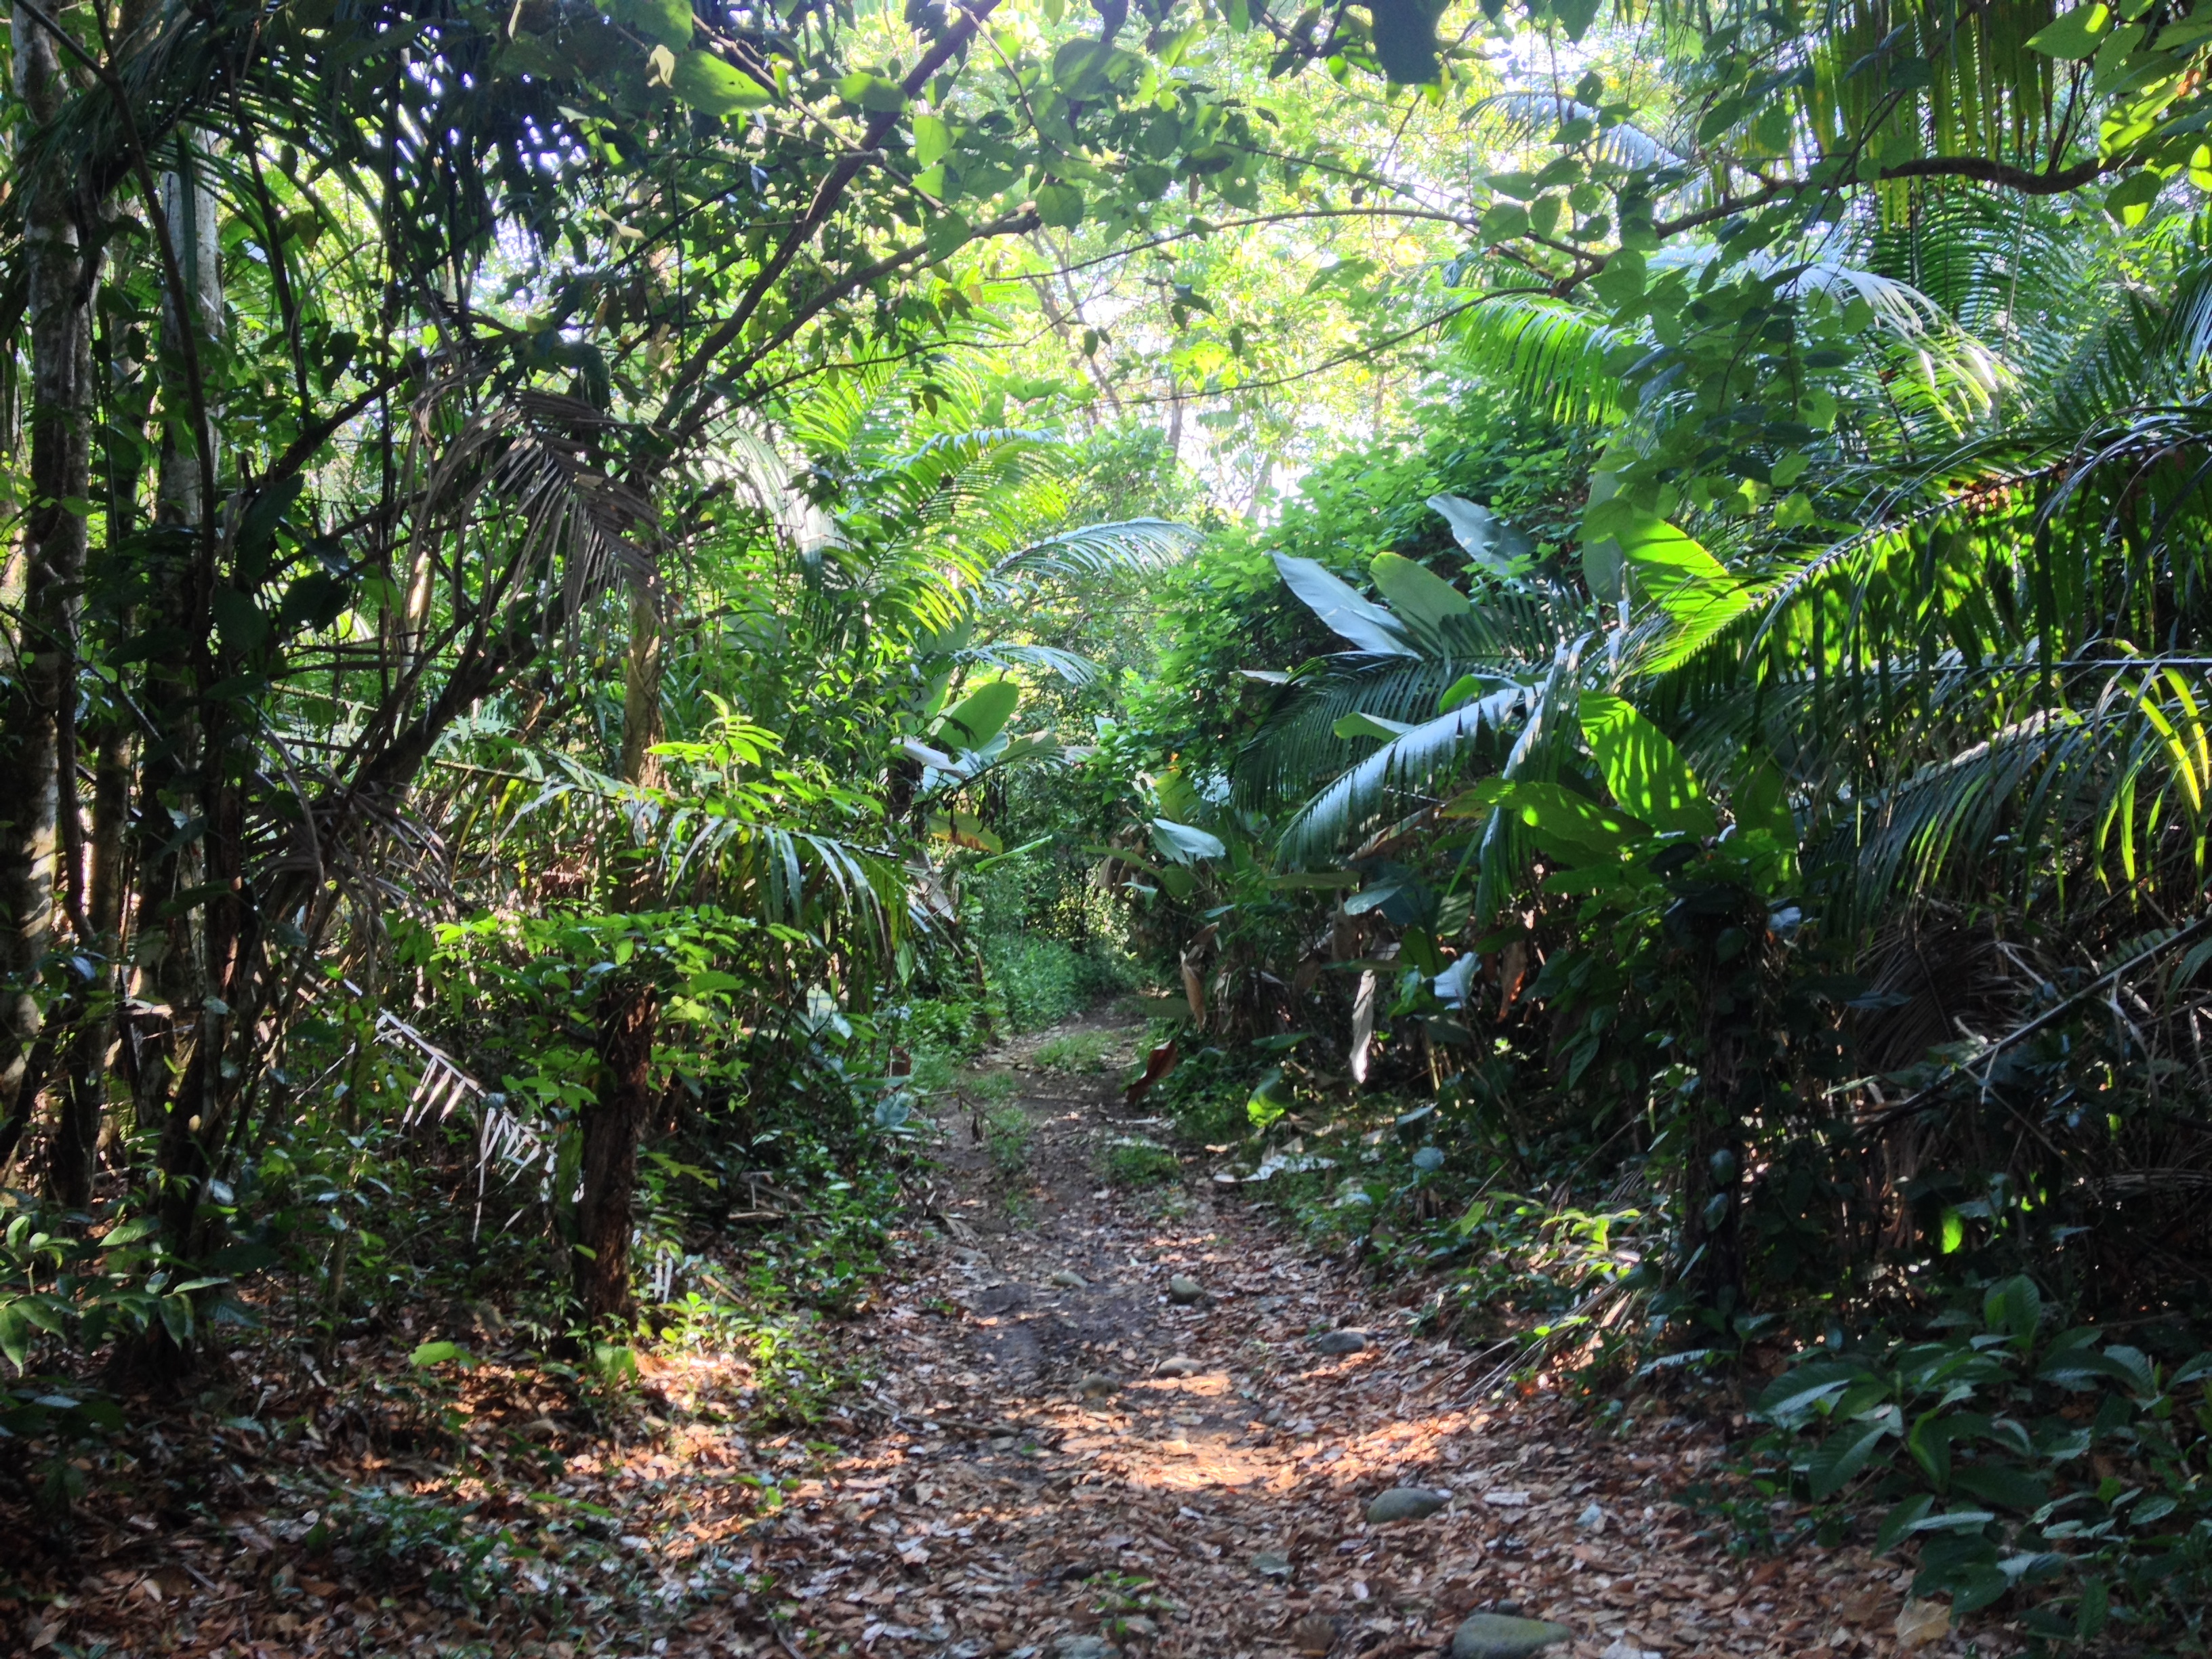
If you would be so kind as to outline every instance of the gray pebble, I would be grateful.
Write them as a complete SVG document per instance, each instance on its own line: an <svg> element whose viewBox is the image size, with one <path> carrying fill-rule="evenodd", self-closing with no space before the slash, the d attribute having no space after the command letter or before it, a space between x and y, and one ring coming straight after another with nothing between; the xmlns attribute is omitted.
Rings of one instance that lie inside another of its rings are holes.
<svg viewBox="0 0 2212 1659"><path fill-rule="evenodd" d="M1424 1518L1447 1507L1449 1494L1422 1487L1398 1487L1385 1491L1369 1504L1364 1516L1370 1523L1378 1524Z"/></svg>
<svg viewBox="0 0 2212 1659"><path fill-rule="evenodd" d="M1554 1623L1492 1613L1478 1613L1466 1619L1455 1632L1450 1647L1451 1659L1526 1659L1544 1649L1571 1638L1573 1632L1566 1626Z"/></svg>

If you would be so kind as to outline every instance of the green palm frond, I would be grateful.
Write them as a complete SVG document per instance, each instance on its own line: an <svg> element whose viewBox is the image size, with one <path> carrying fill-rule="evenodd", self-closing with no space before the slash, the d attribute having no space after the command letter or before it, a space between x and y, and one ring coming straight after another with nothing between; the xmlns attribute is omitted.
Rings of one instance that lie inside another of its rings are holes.
<svg viewBox="0 0 2212 1659"><path fill-rule="evenodd" d="M1543 408L1553 418L1565 423L1601 422L1616 418L1622 412L1620 378L1606 368L1607 356L1622 343L1620 333L1593 313L1570 302L1540 295L1504 294L1491 295L1461 315L1452 325L1453 354L1459 366L1469 374L1495 380Z"/></svg>
<svg viewBox="0 0 2212 1659"><path fill-rule="evenodd" d="M1191 526L1156 517L1088 525L1058 533L1000 558L988 571L992 580L1006 585L1021 579L1095 576L1118 571L1162 568L1187 558L1203 540L1201 533Z"/></svg>
<svg viewBox="0 0 2212 1659"><path fill-rule="evenodd" d="M1515 684L1473 699L1393 738L1315 795L1290 819L1277 842L1278 859L1289 866L1331 859L1352 839L1425 803L1408 800L1409 793L1430 793L1460 769L1474 743L1484 734L1501 733L1525 711L1531 692Z"/></svg>

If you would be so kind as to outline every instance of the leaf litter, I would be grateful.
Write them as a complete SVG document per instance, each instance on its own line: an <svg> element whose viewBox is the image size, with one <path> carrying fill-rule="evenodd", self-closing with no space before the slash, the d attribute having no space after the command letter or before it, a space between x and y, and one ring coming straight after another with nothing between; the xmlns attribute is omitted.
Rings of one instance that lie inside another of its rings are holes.
<svg viewBox="0 0 2212 1659"><path fill-rule="evenodd" d="M261 1420L296 1417L302 1432L273 1444L254 1419L181 1416L144 1429L42 1561L19 1561L0 1615L25 1653L274 1659L278 1656L879 1656L884 1659L1264 1659L1437 1653L1476 1609L1558 1621L1576 1633L1558 1656L1835 1656L2019 1651L2017 1633L1990 1622L1954 1632L1939 1606L1907 1599L1910 1574L1853 1547L1735 1557L1677 1497L1726 1453L1725 1425L1673 1418L1619 1437L1542 1379L1468 1400L1463 1354L1413 1332L1409 1313L1294 1235L1271 1211L1211 1189L1124 1192L1097 1183L1119 1092L1102 1079L1091 1095L1023 1098L1031 1125L1025 1168L1010 1177L956 1114L945 1122L944 1192L900 1233L890 1273L856 1316L813 1328L848 1382L802 1427L764 1424L758 1360L740 1352L641 1353L637 1386L590 1409L522 1357L477 1364L433 1404L451 1432L410 1453L403 1427L428 1411L400 1351L341 1351L334 1387L314 1367L263 1382ZM1366 1506L1398 1488L1426 1488L1449 1501L1420 1518L1370 1524ZM1364 1347L1327 1354L1311 1339L1333 1329L1364 1332ZM33 1520L0 1505L0 1528L28 1539Z"/></svg>

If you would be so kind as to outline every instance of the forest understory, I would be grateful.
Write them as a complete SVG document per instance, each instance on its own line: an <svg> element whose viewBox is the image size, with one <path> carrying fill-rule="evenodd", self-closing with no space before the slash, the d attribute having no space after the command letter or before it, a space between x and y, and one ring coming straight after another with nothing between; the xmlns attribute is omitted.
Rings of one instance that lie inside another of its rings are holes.
<svg viewBox="0 0 2212 1659"><path fill-rule="evenodd" d="M11 0L0 15L0 1585L8 1642L54 1659L346 1651L1080 1659L1572 1650L1579 1659L1923 1649L2047 1659L2205 1659L2212 1642L2212 0Z"/></svg>
<svg viewBox="0 0 2212 1659"><path fill-rule="evenodd" d="M953 1101L909 1182L884 1269L856 1313L811 1326L822 1385L796 1425L778 1425L757 1355L708 1346L640 1354L634 1378L587 1392L499 1344L496 1310L422 1310L325 1363L251 1345L210 1363L216 1385L196 1414L143 1417L65 1535L21 1504L0 1508L19 1590L5 1612L27 1653L264 1659L291 1655L744 1656L1237 1659L1434 1654L1472 1613L1557 1622L1561 1656L2011 1654L2020 1646L1995 1620L1951 1631L1946 1608L1908 1596L1911 1576L1854 1547L1748 1553L1696 1494L1723 1484L1743 1420L1711 1419L1696 1398L1644 1400L1634 1419L1602 1424L1547 1370L1499 1382L1491 1358L1418 1331L1419 1284L1377 1286L1352 1261L1323 1253L1266 1199L1212 1181L1204 1156L1158 1186L1117 1180L1111 1150L1159 1121L1131 1117L1113 1083L1038 1069L1034 1055L1073 1036L1133 1060L1146 1029L1109 1010L993 1049L969 1074L1000 1115ZM1368 1521L1375 1499L1408 1490L1434 1498L1407 1519ZM409 1357L434 1341L474 1355L429 1377ZM263 1423L296 1425L272 1448Z"/></svg>

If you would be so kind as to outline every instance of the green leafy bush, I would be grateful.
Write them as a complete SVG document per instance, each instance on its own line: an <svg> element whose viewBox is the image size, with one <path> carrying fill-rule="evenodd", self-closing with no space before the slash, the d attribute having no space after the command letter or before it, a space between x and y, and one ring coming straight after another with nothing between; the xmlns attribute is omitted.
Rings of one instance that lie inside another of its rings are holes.
<svg viewBox="0 0 2212 1659"><path fill-rule="evenodd" d="M1044 1069L1078 1073L1098 1072L1105 1067L1109 1055L1115 1045L1115 1037L1104 1032L1078 1032L1058 1037L1040 1045L1034 1055L1035 1064Z"/></svg>
<svg viewBox="0 0 2212 1659"><path fill-rule="evenodd" d="M1885 1511L1874 1536L1877 1550L1912 1549L1917 1555L1915 1595L1948 1595L1960 1617L2017 1591L2032 1600L2027 1626L2045 1638L2090 1640L2112 1622L2201 1636L2212 1601L2212 1352L2168 1365L2085 1326L2057 1330L2033 1282L2015 1276L1989 1288L1978 1317L1960 1313L1934 1337L1858 1352L1816 1352L1784 1373L1760 1395L1754 1413L1774 1430L1759 1448L1802 1498Z"/></svg>
<svg viewBox="0 0 2212 1659"><path fill-rule="evenodd" d="M985 1143L991 1164L1001 1176L1010 1178L1026 1170L1033 1127L1027 1113L1018 1104L1009 1103L990 1108L983 1117Z"/></svg>
<svg viewBox="0 0 2212 1659"><path fill-rule="evenodd" d="M987 938L981 947L990 985L1003 1005L1006 1026L1016 1032L1040 1030L1067 1019L1102 999L1127 989L1130 982L1127 969L1099 955L1054 938L1024 935Z"/></svg>
<svg viewBox="0 0 2212 1659"><path fill-rule="evenodd" d="M1139 1137L1117 1138L1107 1146L1103 1160L1106 1178L1114 1185L1129 1188L1144 1188L1170 1184L1180 1177L1180 1166L1175 1152L1158 1143Z"/></svg>

